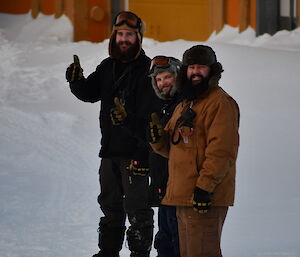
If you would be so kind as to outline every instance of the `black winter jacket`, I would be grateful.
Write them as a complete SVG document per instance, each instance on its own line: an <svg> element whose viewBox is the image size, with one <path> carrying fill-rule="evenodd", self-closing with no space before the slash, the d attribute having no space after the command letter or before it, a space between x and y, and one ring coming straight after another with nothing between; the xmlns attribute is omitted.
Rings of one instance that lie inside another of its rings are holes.
<svg viewBox="0 0 300 257"><path fill-rule="evenodd" d="M144 159L148 159L149 147L139 140L145 137L145 127L147 123L146 117L150 116L150 107L152 103L152 99L156 98L152 88L150 79L147 75L150 63L150 58L145 55L143 50L141 54L136 60L129 63L122 63L115 59L107 58L97 67L95 72L91 73L87 78L83 78L76 82L70 84L71 91L79 99L86 102L93 102L101 101L100 114L99 118L102 137L101 142L101 148L99 156L104 158L119 157L131 158L139 160ZM133 133L129 133L129 130L121 126L113 126L110 117L110 110L114 105L113 97L118 97L125 106L126 111L130 114L130 129Z"/></svg>
<svg viewBox="0 0 300 257"><path fill-rule="evenodd" d="M149 199L151 206L159 206L166 192L167 183L168 179L168 159L156 153L151 149L149 158L149 162L151 182L149 191L150 191L149 195ZM156 111L159 116L160 122L164 127L171 117L175 108L179 101L179 100L176 94L171 100L163 100L156 98L159 100L156 104Z"/></svg>

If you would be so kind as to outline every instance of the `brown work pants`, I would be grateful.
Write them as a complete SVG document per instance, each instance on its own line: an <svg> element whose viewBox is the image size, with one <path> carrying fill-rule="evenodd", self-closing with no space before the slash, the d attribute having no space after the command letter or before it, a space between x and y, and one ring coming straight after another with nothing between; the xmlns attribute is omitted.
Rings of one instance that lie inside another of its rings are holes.
<svg viewBox="0 0 300 257"><path fill-rule="evenodd" d="M225 220L228 209L228 207L211 207L207 214L201 214L197 212L191 207L177 207L177 212L176 213L178 221L178 227L180 246L180 251L181 257L222 257L220 245L222 228Z"/></svg>

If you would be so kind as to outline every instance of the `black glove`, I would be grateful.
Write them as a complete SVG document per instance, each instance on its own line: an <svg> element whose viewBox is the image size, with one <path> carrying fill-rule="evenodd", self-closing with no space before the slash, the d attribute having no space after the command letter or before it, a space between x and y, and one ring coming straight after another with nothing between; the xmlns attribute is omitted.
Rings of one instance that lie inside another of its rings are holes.
<svg viewBox="0 0 300 257"><path fill-rule="evenodd" d="M115 97L114 99L115 107L111 108L110 113L111 120L114 126L115 125L119 125L123 124L123 123L127 116L127 113L124 106L121 103L119 99L120 98Z"/></svg>
<svg viewBox="0 0 300 257"><path fill-rule="evenodd" d="M146 176L149 172L149 168L148 161L143 161L131 160L129 167L127 167L128 170L132 172L133 175L138 176Z"/></svg>
<svg viewBox="0 0 300 257"><path fill-rule="evenodd" d="M146 132L147 137L147 141L150 143L155 143L159 141L162 136L164 132L163 126L161 124L159 120L159 118L157 114L156 113L152 113L151 116L151 122L149 122L149 126L147 128L147 134Z"/></svg>
<svg viewBox="0 0 300 257"><path fill-rule="evenodd" d="M66 72L66 80L70 83L76 82L77 81L84 77L83 74L83 70L80 65L79 59L77 55L73 55L74 61L67 69Z"/></svg>
<svg viewBox="0 0 300 257"><path fill-rule="evenodd" d="M193 204L194 210L199 212L200 213L207 213L211 205L212 197L213 193L205 191L198 187L196 187L194 191L193 200Z"/></svg>

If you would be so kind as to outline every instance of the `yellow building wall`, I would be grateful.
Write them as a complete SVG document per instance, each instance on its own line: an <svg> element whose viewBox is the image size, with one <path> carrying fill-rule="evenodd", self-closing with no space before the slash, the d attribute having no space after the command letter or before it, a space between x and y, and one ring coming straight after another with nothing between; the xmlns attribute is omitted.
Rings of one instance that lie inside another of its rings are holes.
<svg viewBox="0 0 300 257"><path fill-rule="evenodd" d="M235 27L240 27L240 31L246 29L248 25L256 30L256 0L128 0L129 9L139 15L146 23L146 31L145 36L161 41L166 41L179 39L183 39L193 41L203 41L207 40L213 31L219 32L225 23ZM21 14L31 11L33 17L37 17L39 13L50 15L54 14L57 19L63 14L67 14L74 26L74 41L85 40L96 42L101 41L109 37L111 28L111 0L0 0L0 12L6 13ZM297 0L297 10L298 18L300 15L300 0ZM121 6L125 6L124 0L120 0ZM297 23L300 25L300 18Z"/></svg>
<svg viewBox="0 0 300 257"><path fill-rule="evenodd" d="M129 0L129 10L138 14L146 24L146 31L145 36L161 41L175 40L181 38L192 41L202 41L207 40L211 33L210 18L210 9L209 0L184 0L186 1L178 0Z"/></svg>

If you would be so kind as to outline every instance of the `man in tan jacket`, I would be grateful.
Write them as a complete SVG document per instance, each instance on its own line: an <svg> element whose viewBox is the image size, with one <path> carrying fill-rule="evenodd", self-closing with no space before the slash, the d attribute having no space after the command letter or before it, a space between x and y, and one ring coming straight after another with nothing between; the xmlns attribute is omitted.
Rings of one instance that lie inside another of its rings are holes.
<svg viewBox="0 0 300 257"><path fill-rule="evenodd" d="M163 130L159 125L153 125L151 129L152 134L160 140L150 145L158 153L169 158L169 176L166 194L162 202L162 204L176 206L179 230L180 246L181 257L222 257L220 245L222 229L229 206L233 205L234 201L236 162L239 143L238 129L239 125L239 109L236 101L217 85L223 71L222 66L217 60L215 53L209 46L197 45L185 51L183 57L181 70L178 75L178 89L182 96L182 101L176 108L170 120Z"/></svg>

